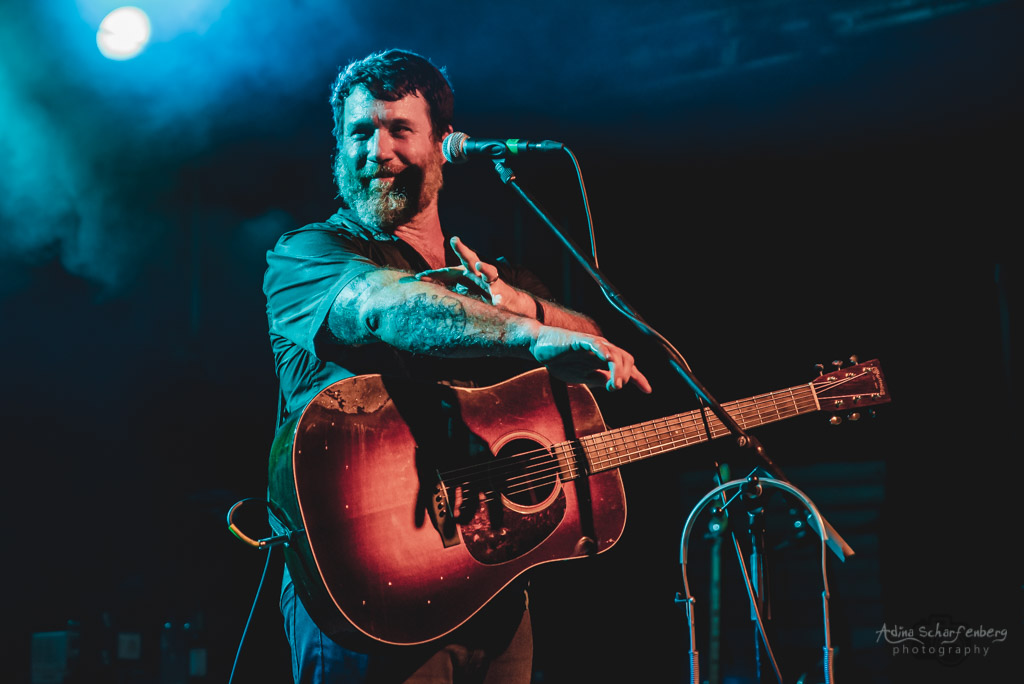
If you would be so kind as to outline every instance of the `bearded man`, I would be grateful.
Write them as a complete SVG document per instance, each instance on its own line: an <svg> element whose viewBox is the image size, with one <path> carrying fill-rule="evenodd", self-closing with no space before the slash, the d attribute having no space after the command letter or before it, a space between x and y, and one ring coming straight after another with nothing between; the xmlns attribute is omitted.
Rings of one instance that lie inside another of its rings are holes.
<svg viewBox="0 0 1024 684"><path fill-rule="evenodd" d="M605 339L592 319L555 303L546 287L529 272L500 260L485 263L471 248L443 231L437 209L443 166L442 141L452 132L453 92L445 72L424 57L404 50L387 50L353 62L341 70L331 91L337 149L333 167L342 207L325 222L307 225L284 234L269 255L264 283L271 343L280 384L281 424L304 409L321 390L344 378L368 374L468 387L489 385L539 365L559 380L614 391L630 384L647 393L651 387L629 353ZM352 635L323 632L286 566L280 601L297 683L374 682L477 682L527 684L531 678L533 643L524 581L518 579L458 628L440 638L415 646L368 645L353 628Z"/></svg>

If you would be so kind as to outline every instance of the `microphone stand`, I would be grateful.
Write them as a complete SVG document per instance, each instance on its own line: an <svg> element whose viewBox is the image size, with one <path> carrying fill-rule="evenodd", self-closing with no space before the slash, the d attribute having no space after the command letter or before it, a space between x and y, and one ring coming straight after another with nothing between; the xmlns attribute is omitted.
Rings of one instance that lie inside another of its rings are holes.
<svg viewBox="0 0 1024 684"><path fill-rule="evenodd" d="M517 183L515 173L505 164L505 158L493 158L493 163L501 181L513 189L521 198L552 231L556 237L597 284L612 306L634 324L641 333L656 339L669 357L670 364L695 393L702 404L706 404L717 418L726 426L736 439L738 446L753 449L769 472L777 479L788 481L782 471L768 456L762 445L754 438L748 435L739 425L710 394L693 374L684 358L662 335L648 325L604 276L582 254L579 249L528 193Z"/></svg>
<svg viewBox="0 0 1024 684"><path fill-rule="evenodd" d="M777 465L770 459L761 443L746 433L736 421L706 389L693 373L685 359L668 340L646 323L635 309L628 304L620 293L588 259L530 195L516 181L515 172L505 164L505 157L497 156L491 159L502 183L510 187L548 227L589 276L593 279L614 308L623 315L643 334L655 338L667 355L671 366L694 392L702 406L707 405L715 416L727 427L739 447L752 449L775 480L788 483L788 479ZM767 578L764 567L764 538L763 507L750 507L748 511L752 547L751 564L754 576L754 592L751 605L752 618L762 630L763 622L758 616L770 614L767 589ZM762 641L774 663L766 635L755 632L758 681L760 681L760 645ZM853 552L825 522L830 539L839 540L841 551L836 551L843 560ZM757 492L749 497L756 500L761 494L761 486L752 478ZM695 645L691 637L691 660L696 658ZM688 614L692 620L692 606L688 606Z"/></svg>

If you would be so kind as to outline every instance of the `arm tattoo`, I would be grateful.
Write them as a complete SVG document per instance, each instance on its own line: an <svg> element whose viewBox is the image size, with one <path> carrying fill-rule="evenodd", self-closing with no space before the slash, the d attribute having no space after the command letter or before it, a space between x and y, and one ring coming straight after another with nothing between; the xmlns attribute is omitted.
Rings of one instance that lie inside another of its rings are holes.
<svg viewBox="0 0 1024 684"><path fill-rule="evenodd" d="M434 356L455 357L490 355L510 345L521 351L527 348L529 340L518 330L521 338L512 336L507 314L427 283L406 283L398 288L369 277L356 279L339 294L332 308L327 333L331 343L346 346L357 346L379 342L414 353Z"/></svg>
<svg viewBox="0 0 1024 684"><path fill-rule="evenodd" d="M410 298L397 307L389 315L392 319L396 338L394 342L396 346L420 353L434 353L448 348L454 343L462 339L467 327L467 313L462 302L450 295L419 293Z"/></svg>

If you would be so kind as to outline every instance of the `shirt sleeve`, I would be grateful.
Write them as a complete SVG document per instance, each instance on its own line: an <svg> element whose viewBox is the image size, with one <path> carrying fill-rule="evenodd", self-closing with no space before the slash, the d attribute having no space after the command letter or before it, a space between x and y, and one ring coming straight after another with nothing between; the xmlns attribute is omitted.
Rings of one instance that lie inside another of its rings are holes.
<svg viewBox="0 0 1024 684"><path fill-rule="evenodd" d="M271 333L285 337L318 358L315 340L338 293L356 277L380 266L362 253L352 239L325 225L325 228L306 228L286 233L267 255L268 266L264 280L264 292L267 298L268 316Z"/></svg>

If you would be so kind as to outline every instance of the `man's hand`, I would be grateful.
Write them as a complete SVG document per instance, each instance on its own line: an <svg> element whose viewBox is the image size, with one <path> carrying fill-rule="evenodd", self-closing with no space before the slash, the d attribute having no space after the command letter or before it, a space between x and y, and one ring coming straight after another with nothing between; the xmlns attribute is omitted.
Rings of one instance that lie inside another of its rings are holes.
<svg viewBox="0 0 1024 684"><path fill-rule="evenodd" d="M474 251L467 246L457 237L452 237L451 244L462 263L460 266L429 270L416 274L415 278L447 285L454 284L456 292L470 296L476 296L500 308L517 314L531 316L535 310L534 301L529 295L514 288L501 279L496 266L482 262Z"/></svg>
<svg viewBox="0 0 1024 684"><path fill-rule="evenodd" d="M635 367L632 355L601 337L548 326L541 326L536 340L530 350L535 360L547 367L553 376L567 383L582 383L592 387L603 387L609 391L620 389L631 382L644 393L651 393L652 389L646 377Z"/></svg>

